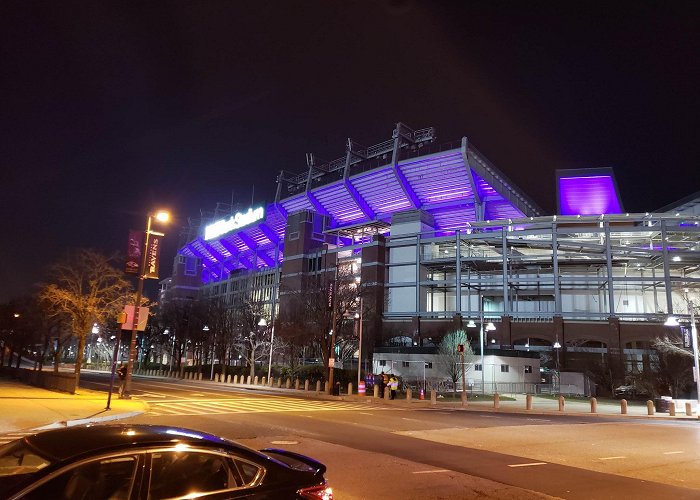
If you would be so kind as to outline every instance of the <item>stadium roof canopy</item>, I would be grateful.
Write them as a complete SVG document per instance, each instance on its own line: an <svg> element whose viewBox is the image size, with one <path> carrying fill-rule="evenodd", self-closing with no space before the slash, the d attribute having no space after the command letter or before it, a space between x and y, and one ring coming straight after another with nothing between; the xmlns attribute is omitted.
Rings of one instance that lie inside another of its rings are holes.
<svg viewBox="0 0 700 500"><path fill-rule="evenodd" d="M284 171L279 174L276 201L268 205L262 217L256 220L248 219L242 213L240 220L248 225L236 225L234 216L228 221L232 230L213 236L200 235L180 249L179 254L200 257L206 270L205 281L222 279L237 269L255 269L272 266L283 258L283 243L287 217L291 214L303 210L312 210L327 217L326 231L347 235L373 227L379 232L387 232L393 213L415 209L424 210L433 216L437 233L449 233L457 230L468 231L474 221L514 219L542 215L542 211L501 172L463 138L459 143L435 144L435 129L429 128L414 131L399 122L390 140L365 149L348 138L345 156L318 166L313 155L307 155L308 171L294 176ZM352 238L339 238L339 244L352 243Z"/></svg>

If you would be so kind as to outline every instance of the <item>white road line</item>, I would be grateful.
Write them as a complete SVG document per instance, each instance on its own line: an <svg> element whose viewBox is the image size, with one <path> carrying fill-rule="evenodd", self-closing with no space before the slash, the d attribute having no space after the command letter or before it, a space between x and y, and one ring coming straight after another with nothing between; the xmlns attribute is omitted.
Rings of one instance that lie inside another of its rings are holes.
<svg viewBox="0 0 700 500"><path fill-rule="evenodd" d="M669 452L665 452L662 454L666 455L681 454L685 453L683 452L685 451L670 451Z"/></svg>
<svg viewBox="0 0 700 500"><path fill-rule="evenodd" d="M364 412L357 412L360 414L372 416L375 414Z"/></svg>
<svg viewBox="0 0 700 500"><path fill-rule="evenodd" d="M414 471L411 473L413 474L423 474L438 473L451 472L450 470L442 469L438 469L436 470Z"/></svg>
<svg viewBox="0 0 700 500"><path fill-rule="evenodd" d="M507 466L513 468L521 467L538 466L543 465L547 465L547 463L545 462L535 462L533 463L511 464Z"/></svg>
<svg viewBox="0 0 700 500"><path fill-rule="evenodd" d="M603 460L613 460L624 459L627 457L623 456L614 456L610 457L601 457L598 459Z"/></svg>

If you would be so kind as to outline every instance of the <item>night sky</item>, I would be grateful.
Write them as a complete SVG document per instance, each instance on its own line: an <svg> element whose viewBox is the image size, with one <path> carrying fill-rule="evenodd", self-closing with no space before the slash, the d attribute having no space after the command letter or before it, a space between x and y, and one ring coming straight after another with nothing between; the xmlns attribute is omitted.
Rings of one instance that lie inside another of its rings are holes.
<svg viewBox="0 0 700 500"><path fill-rule="evenodd" d="M2 244L0 248L0 302L34 291L47 266L69 248L91 247L107 253L124 252L128 229L144 229L147 211L167 206L179 217L167 232L163 277L169 274L181 226L218 202L272 202L278 171L305 172L305 152L329 160L342 156L348 136L366 146L389 139L397 120L416 128L435 126L439 143L457 140L464 136L548 213L555 211L554 169L613 166L627 212L651 211L699 190L700 138L700 9L697 2L516 2L320 1L36 2L19 0L3 2L0 11L1 90L0 193L2 204Z"/></svg>

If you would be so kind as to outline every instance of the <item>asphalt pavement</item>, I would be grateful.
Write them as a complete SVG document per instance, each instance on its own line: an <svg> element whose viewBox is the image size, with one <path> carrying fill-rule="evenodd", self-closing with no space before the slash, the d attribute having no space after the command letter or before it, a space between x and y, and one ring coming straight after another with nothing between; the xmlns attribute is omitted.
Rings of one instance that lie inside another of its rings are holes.
<svg viewBox="0 0 700 500"><path fill-rule="evenodd" d="M107 392L78 388L75 394L57 392L24 384L6 374L0 377L0 434L21 431L108 421L133 417L148 410L148 404L137 397L128 400L120 399L114 394L111 400L110 409L106 409ZM525 409L525 395L516 395L513 400L501 400L497 409L492 401L469 401L464 405L439 398L433 406L428 396L424 401L416 397L409 403L403 398L391 401L370 398L372 403L404 407L433 407L500 412L557 415L588 415L594 418L598 416L622 416L619 402L598 402L595 414L591 410L590 401L566 399L561 410L557 398L532 397L532 410ZM656 411L649 416L647 407L643 402L629 404L625 418L681 419L698 421L697 413L686 415L684 411L677 411L675 416ZM260 391L285 393L296 396L333 400L367 400L368 396L329 396L311 391L256 386ZM222 385L222 382L197 381L204 386ZM235 384L242 387L253 388L249 385Z"/></svg>

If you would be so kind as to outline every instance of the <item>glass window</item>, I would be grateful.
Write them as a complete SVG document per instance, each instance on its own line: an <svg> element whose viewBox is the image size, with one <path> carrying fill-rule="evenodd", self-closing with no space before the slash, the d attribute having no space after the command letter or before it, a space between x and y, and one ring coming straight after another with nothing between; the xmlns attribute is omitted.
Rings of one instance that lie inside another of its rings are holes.
<svg viewBox="0 0 700 500"><path fill-rule="evenodd" d="M524 373L532 373L532 366L530 365L525 365Z"/></svg>
<svg viewBox="0 0 700 500"><path fill-rule="evenodd" d="M509 371L509 365L505 364L501 364L500 366L502 374L503 373L508 373Z"/></svg>
<svg viewBox="0 0 700 500"><path fill-rule="evenodd" d="M434 368L433 367L433 363L431 362L426 362L425 364L425 368L430 369Z"/></svg>
<svg viewBox="0 0 700 500"><path fill-rule="evenodd" d="M25 445L24 441L18 440L0 448L0 477L9 475L34 473L50 464L49 461L37 455Z"/></svg>
<svg viewBox="0 0 700 500"><path fill-rule="evenodd" d="M240 460L235 460L235 462L245 485L250 485L254 483L258 477L261 472L261 468L254 464Z"/></svg>
<svg viewBox="0 0 700 500"><path fill-rule="evenodd" d="M47 481L27 494L22 498L30 500L42 500L47 498L60 499L73 499L106 498L113 500L129 500L136 473L137 456L122 456L94 460L72 468Z"/></svg>
<svg viewBox="0 0 700 500"><path fill-rule="evenodd" d="M230 466L230 460L225 456L201 452L158 452L152 454L151 479L149 487L149 499L155 500L216 491L238 487L240 482L233 473Z"/></svg>
<svg viewBox="0 0 700 500"><path fill-rule="evenodd" d="M474 370L477 371L482 371L482 365L480 364L475 364L474 366Z"/></svg>

